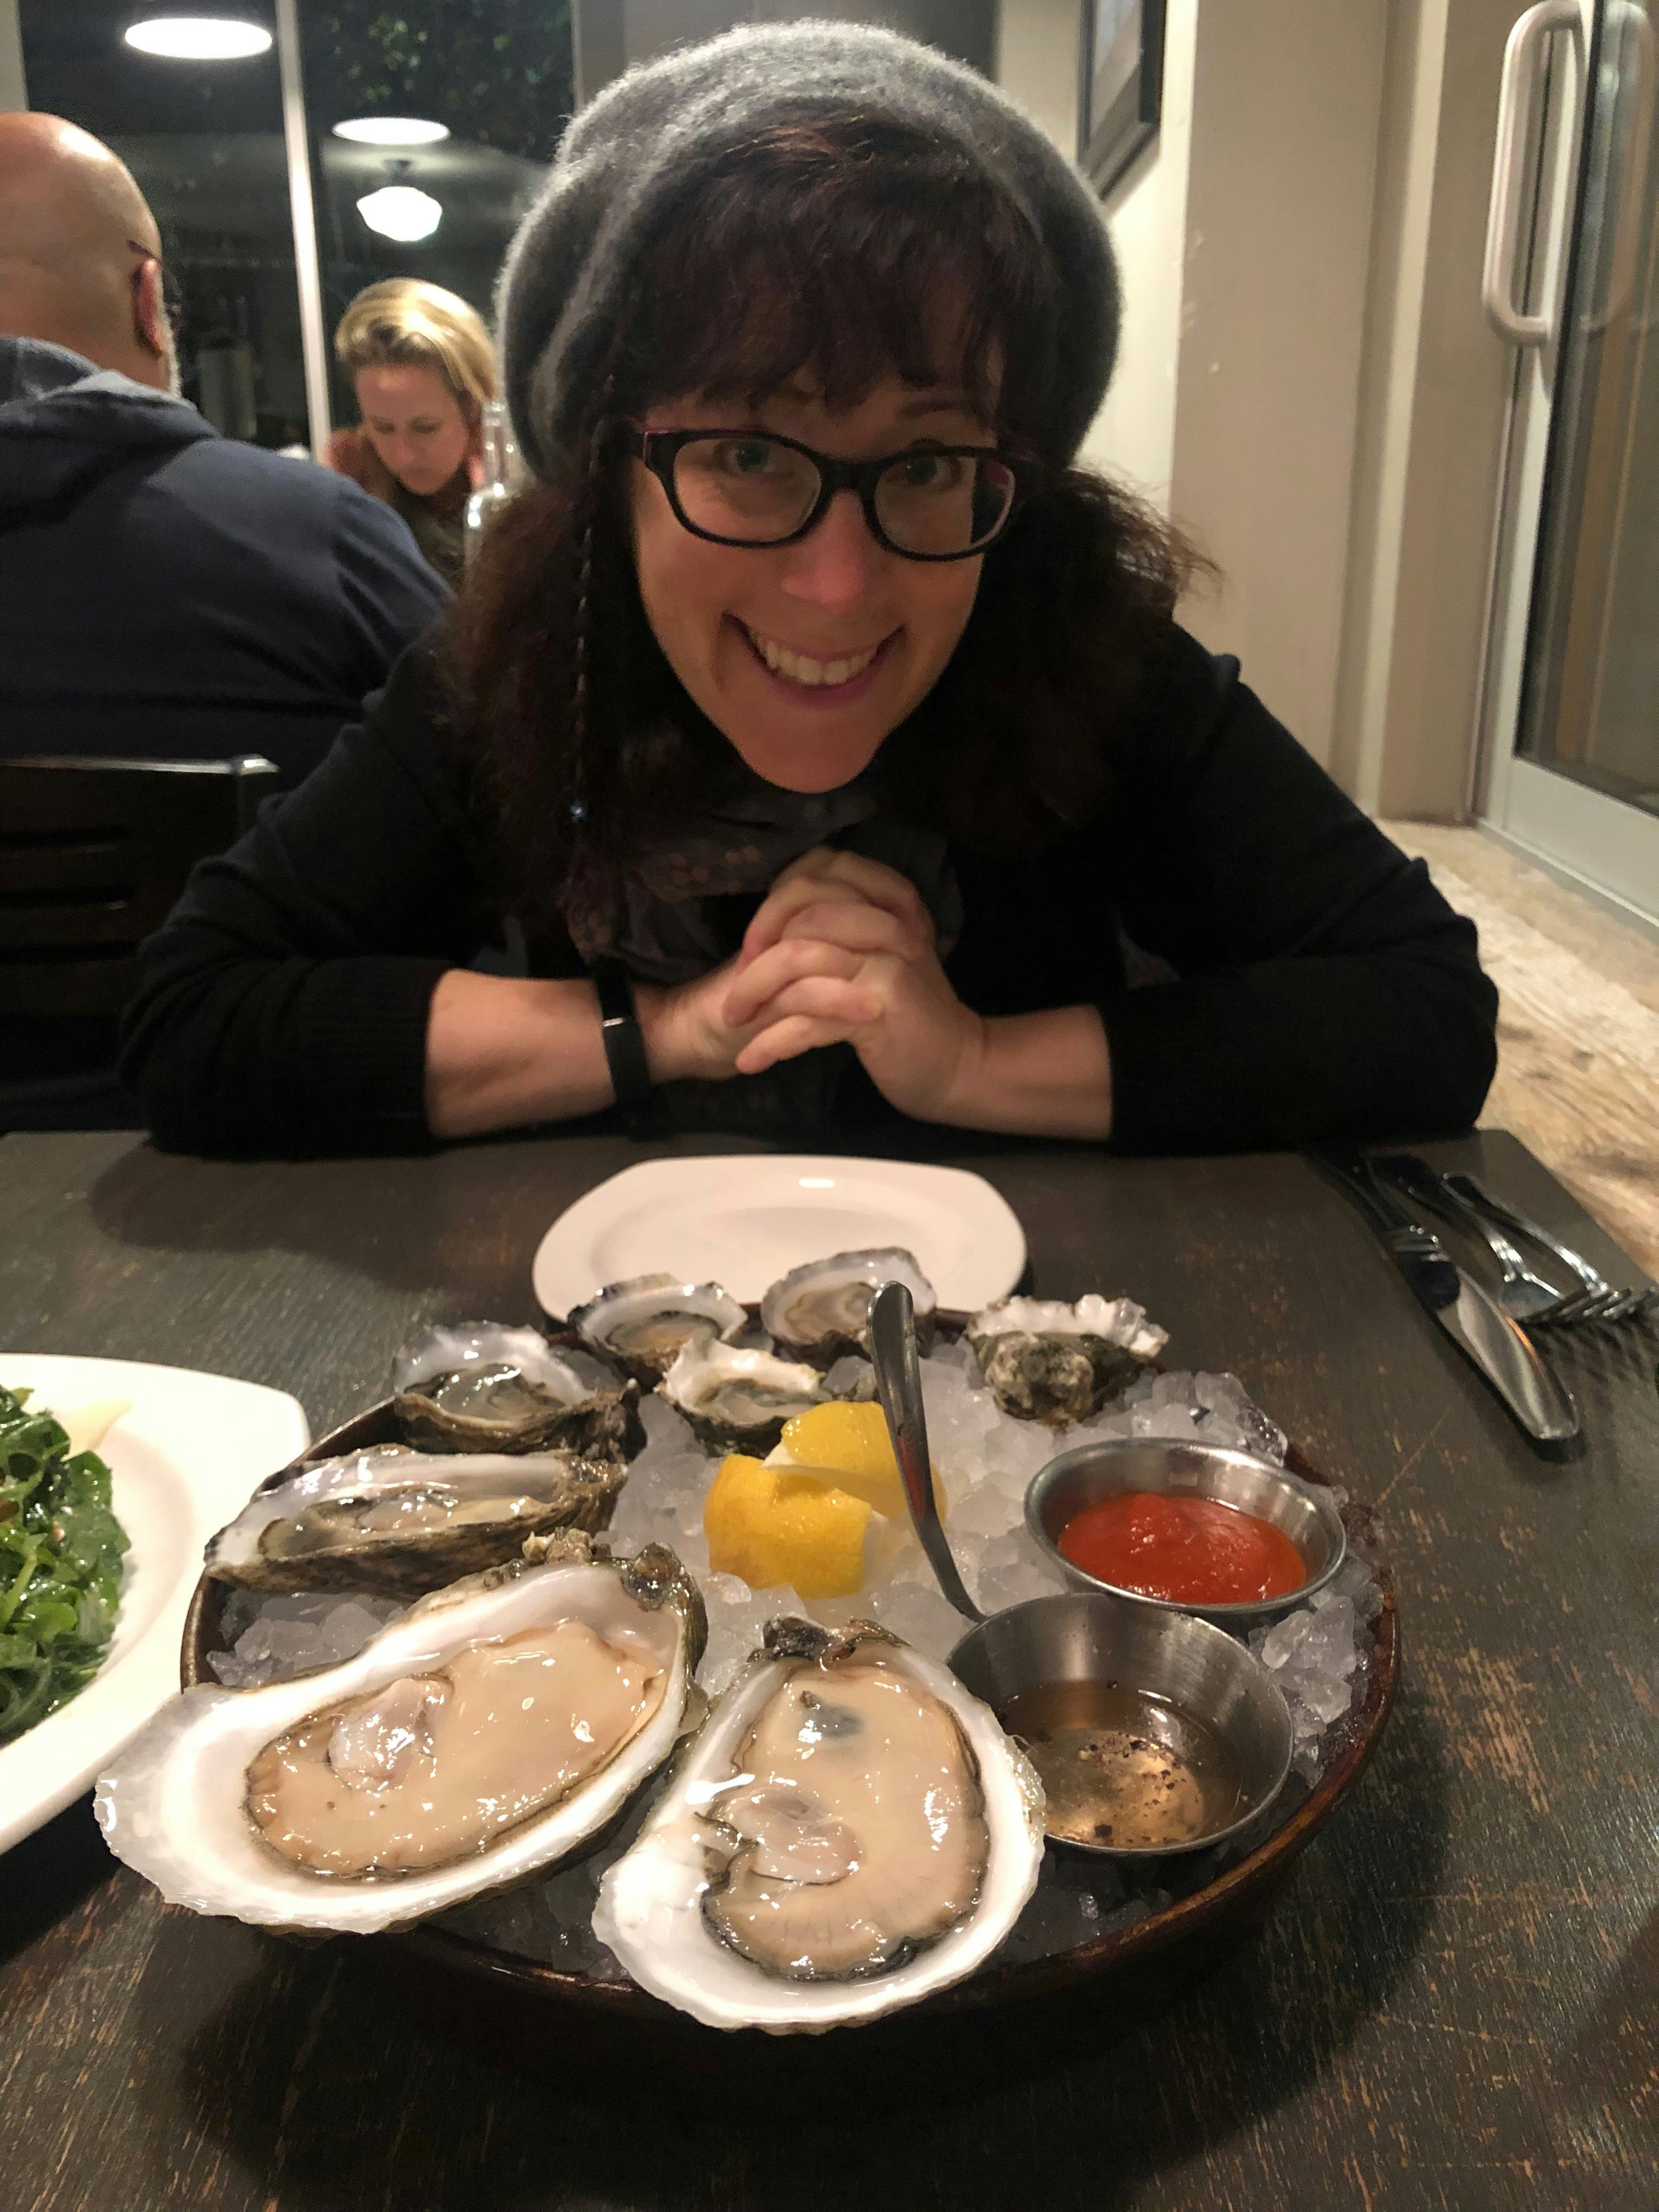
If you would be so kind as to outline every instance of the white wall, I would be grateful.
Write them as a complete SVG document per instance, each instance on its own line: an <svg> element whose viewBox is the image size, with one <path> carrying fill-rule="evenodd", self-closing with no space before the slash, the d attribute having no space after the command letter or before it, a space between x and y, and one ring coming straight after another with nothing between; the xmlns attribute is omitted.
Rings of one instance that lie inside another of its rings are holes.
<svg viewBox="0 0 1659 2212"><path fill-rule="evenodd" d="M1211 648L1238 654L1247 678L1316 757L1328 763L1335 749L1338 686L1388 11L1387 0L1200 1L1189 160L1170 511L1220 567L1219 591L1197 598L1185 618Z"/></svg>
<svg viewBox="0 0 1659 2212"><path fill-rule="evenodd" d="M1084 459L1151 498L1189 532L1222 570L1219 589L1194 598L1182 617L1212 648L1237 653L1249 679L1317 758L1333 756L1366 284L1389 0L1169 0L1160 133L1104 203L1125 294L1123 336L1113 386L1083 448ZM1003 0L1000 77L1071 155L1077 81L1076 15L1053 0Z"/></svg>
<svg viewBox="0 0 1659 2212"><path fill-rule="evenodd" d="M1334 772L1362 804L1383 813L1458 818L1465 810L1484 642L1485 601L1511 355L1485 325L1480 293L1499 75L1516 0L1395 0L1390 31L1372 263Z"/></svg>
<svg viewBox="0 0 1659 2212"><path fill-rule="evenodd" d="M1183 299L1188 252L1188 204L1200 0L1168 0L1159 134L1106 198L1105 212L1118 259L1123 295L1123 322L1118 365L1104 404L1085 443L1082 458L1170 510L1176 468L1178 390L1183 339Z"/></svg>
<svg viewBox="0 0 1659 2212"><path fill-rule="evenodd" d="M19 21L18 0L0 0L0 112L25 110L27 106Z"/></svg>
<svg viewBox="0 0 1659 2212"><path fill-rule="evenodd" d="M1013 96L1070 159L1075 157L1078 120L1078 64L1080 38L1081 0L1003 0L998 10L994 71L996 82Z"/></svg>
<svg viewBox="0 0 1659 2212"><path fill-rule="evenodd" d="M1103 408L1084 445L1083 458L1167 507L1172 475L1194 73L1199 0L1168 0L1161 131L1104 203L1124 293L1124 326L1118 365ZM995 75L999 82L1015 97L1070 160L1077 156L1081 0L1000 0Z"/></svg>

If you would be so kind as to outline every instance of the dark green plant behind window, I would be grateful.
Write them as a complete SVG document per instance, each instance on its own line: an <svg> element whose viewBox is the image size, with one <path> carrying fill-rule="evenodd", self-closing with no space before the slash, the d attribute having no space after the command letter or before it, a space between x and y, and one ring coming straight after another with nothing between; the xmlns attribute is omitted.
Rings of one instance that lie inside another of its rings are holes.
<svg viewBox="0 0 1659 2212"><path fill-rule="evenodd" d="M568 0L427 0L427 4L388 9L371 0L345 0L345 4L301 7L309 104L322 127L346 114L414 114L446 123L455 137L542 163L550 160L574 107Z"/></svg>

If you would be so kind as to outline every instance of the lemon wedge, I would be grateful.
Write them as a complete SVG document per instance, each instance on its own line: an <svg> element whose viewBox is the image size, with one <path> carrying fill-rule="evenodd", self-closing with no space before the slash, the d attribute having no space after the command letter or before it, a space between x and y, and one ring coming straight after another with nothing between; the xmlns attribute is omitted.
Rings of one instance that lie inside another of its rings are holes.
<svg viewBox="0 0 1659 2212"><path fill-rule="evenodd" d="M784 1425L781 1443L768 1461L770 1466L795 1466L869 1503L878 1512L908 1527L908 1511L883 1409L878 1403L834 1401L809 1408ZM935 1501L942 1517L945 1509L944 1492L936 1468L933 1476Z"/></svg>
<svg viewBox="0 0 1659 2212"><path fill-rule="evenodd" d="M869 1501L832 1485L835 1479L734 1454L724 1460L705 1498L703 1520L712 1571L736 1575L757 1589L788 1583L805 1599L849 1596L860 1590L865 1578L865 1542L872 1512Z"/></svg>

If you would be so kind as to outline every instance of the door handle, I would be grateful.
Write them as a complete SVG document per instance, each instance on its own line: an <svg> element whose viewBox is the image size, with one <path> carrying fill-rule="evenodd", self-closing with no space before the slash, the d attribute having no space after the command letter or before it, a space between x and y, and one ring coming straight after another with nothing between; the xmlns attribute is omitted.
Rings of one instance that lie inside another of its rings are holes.
<svg viewBox="0 0 1659 2212"><path fill-rule="evenodd" d="M1639 241L1655 94L1655 64L1659 56L1659 38L1641 0L1609 0L1603 27L1603 47L1614 33L1630 37L1635 53L1632 125L1618 189L1618 216L1610 264L1607 296L1598 314L1583 317L1580 327L1590 336L1604 332L1626 312L1631 295Z"/></svg>
<svg viewBox="0 0 1659 2212"><path fill-rule="evenodd" d="M1521 216L1525 199L1523 166L1529 97L1538 76L1540 62L1549 36L1558 30L1571 30L1583 85L1582 16L1578 0L1540 0L1514 23L1507 42L1502 70L1492 180L1482 272L1482 301L1489 323L1498 334L1516 347L1543 345L1553 334L1553 315L1525 313L1514 301L1513 288Z"/></svg>

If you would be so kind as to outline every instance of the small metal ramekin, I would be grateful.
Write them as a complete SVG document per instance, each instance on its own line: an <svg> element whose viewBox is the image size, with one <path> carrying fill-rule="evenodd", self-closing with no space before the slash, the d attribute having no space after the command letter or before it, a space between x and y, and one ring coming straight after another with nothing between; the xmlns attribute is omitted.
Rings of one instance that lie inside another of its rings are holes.
<svg viewBox="0 0 1659 2212"><path fill-rule="evenodd" d="M1238 1632L1269 1621L1308 1599L1331 1580L1346 1556L1346 1533L1336 1505L1272 1466L1240 1451L1171 1438L1135 1437L1105 1440L1076 1447L1049 1462L1032 1480L1025 1495L1025 1521L1034 1540L1075 1589L1108 1593L1136 1605L1192 1614ZM1059 1550L1058 1537L1082 1508L1109 1495L1137 1490L1206 1498L1253 1515L1280 1530L1298 1550L1307 1577L1297 1589L1275 1598L1209 1606L1156 1599L1088 1574Z"/></svg>
<svg viewBox="0 0 1659 2212"><path fill-rule="evenodd" d="M1200 1835L1164 1845L1119 1846L1049 1831L1062 1846L1115 1858L1162 1858L1211 1848L1245 1830L1276 1797L1287 1776L1292 1747L1292 1724L1285 1699L1267 1669L1243 1644L1209 1624L1166 1607L1134 1606L1096 1590L1028 1600L990 1617L970 1630L954 1648L947 1663L969 1690L1002 1717L1020 1692L1083 1680L1105 1683L1171 1705L1210 1729L1237 1762L1242 1807L1234 1819Z"/></svg>

